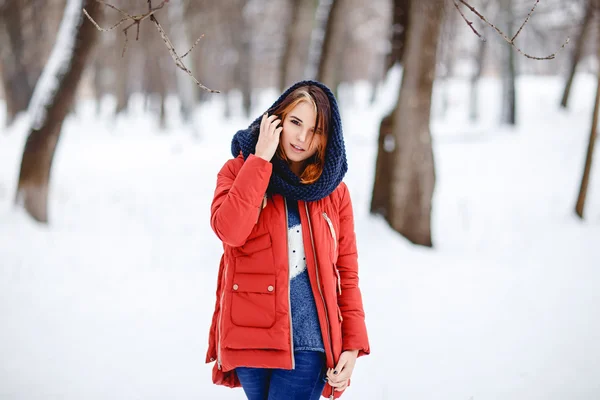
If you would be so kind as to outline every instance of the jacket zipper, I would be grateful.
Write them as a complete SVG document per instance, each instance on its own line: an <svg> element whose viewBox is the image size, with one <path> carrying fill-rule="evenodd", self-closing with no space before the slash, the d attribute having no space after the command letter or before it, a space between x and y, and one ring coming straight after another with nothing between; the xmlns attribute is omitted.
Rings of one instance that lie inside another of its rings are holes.
<svg viewBox="0 0 600 400"><path fill-rule="evenodd" d="M317 281L317 285L322 302L323 302L327 326L327 330L329 341L332 356L333 358L333 346L331 340L331 336L329 320L328 315L327 308L321 288L320 282L318 265L314 243L311 220L310 217L307 203L305 201L304 203L307 217L309 228L313 253L315 264L316 275ZM333 388L332 390L332 397L333 395Z"/></svg>
<svg viewBox="0 0 600 400"><path fill-rule="evenodd" d="M221 326L223 310L223 300L226 289L225 285L226 281L228 263L226 261L225 266L223 273L223 285L221 293L219 315L217 329L218 334L217 355L217 361L218 369L220 370L222 369L221 348Z"/></svg>
<svg viewBox="0 0 600 400"><path fill-rule="evenodd" d="M326 221L328 225L333 239L334 245L334 254L337 250L337 236L332 222L325 211L322 214ZM336 273L337 279L337 287L340 295L342 294L341 283L341 278L338 270L336 266L334 264L334 269Z"/></svg>
<svg viewBox="0 0 600 400"><path fill-rule="evenodd" d="M287 267L288 275L288 299L289 313L290 335L291 358L292 362L292 369L295 369L295 360L294 353L293 334L292 317L291 304L291 287L290 282L289 259L289 252L288 229L288 223L289 225L288 216L288 210L287 201L284 196L285 214L286 222L285 227L286 249L288 253L288 269Z"/></svg>

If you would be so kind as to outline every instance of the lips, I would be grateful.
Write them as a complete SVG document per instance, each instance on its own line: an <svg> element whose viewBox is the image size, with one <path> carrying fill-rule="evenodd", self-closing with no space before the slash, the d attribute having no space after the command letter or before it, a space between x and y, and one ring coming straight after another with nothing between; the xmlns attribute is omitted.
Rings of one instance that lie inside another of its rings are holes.
<svg viewBox="0 0 600 400"><path fill-rule="evenodd" d="M293 150L298 151L296 152L301 152L305 151L304 149L300 147L290 143L291 146Z"/></svg>

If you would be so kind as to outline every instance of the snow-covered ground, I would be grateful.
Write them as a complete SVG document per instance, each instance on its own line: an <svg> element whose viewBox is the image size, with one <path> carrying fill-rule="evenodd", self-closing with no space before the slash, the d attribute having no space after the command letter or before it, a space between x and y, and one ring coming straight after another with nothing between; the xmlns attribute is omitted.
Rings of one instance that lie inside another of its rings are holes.
<svg viewBox="0 0 600 400"><path fill-rule="evenodd" d="M595 83L591 76L577 76L570 110L557 109L562 79L529 77L519 79L519 124L514 130L497 126L499 86L492 80L482 82L480 98L481 123L471 124L467 117L467 86L462 80L436 86L433 127L437 179L433 217L435 250L413 246L368 212L379 119L393 102L394 82L383 88L374 106L368 105L369 90L362 85L340 90L350 169L346 179L354 201L363 293L373 355L359 359L346 399L477 400L594 400L600 397L600 154L593 168L584 222L577 219L573 213L589 133ZM49 226L40 226L12 206L24 136L22 119L0 134L0 400L244 399L243 391L214 386L204 359L214 298L220 244L209 227L209 207L218 169L229 156L230 137L249 121L237 116L224 121L220 101L203 106L194 116L193 129L172 118L167 132L158 132L156 119L142 112L134 100L130 116L109 119L109 100L98 118L93 104L81 103L76 115L66 121L52 171ZM275 99L276 92L262 92L257 114ZM445 90L450 107L444 112L439 108ZM353 89L358 99L352 102L344 95Z"/></svg>

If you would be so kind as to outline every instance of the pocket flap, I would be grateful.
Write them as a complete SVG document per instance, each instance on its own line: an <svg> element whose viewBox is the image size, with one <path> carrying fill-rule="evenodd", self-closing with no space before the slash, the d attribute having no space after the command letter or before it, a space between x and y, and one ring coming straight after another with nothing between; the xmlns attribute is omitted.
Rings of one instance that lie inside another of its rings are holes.
<svg viewBox="0 0 600 400"><path fill-rule="evenodd" d="M258 274L236 273L233 279L232 289L233 293L240 292L265 293L270 294L274 293L275 289L275 274Z"/></svg>
<svg viewBox="0 0 600 400"><path fill-rule="evenodd" d="M239 247L233 248L233 252L235 256L244 256L248 255L267 249L271 247L271 241L269 233L266 233L255 238L249 240L243 245Z"/></svg>

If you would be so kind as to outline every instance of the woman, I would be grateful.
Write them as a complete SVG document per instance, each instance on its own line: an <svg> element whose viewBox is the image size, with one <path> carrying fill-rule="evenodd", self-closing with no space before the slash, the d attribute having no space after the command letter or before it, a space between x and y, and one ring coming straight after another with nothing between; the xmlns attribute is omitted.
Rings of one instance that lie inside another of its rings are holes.
<svg viewBox="0 0 600 400"><path fill-rule="evenodd" d="M262 117L257 118L248 129L237 132L232 141L232 155L219 172L211 212L211 227L223 243L224 250L218 276L217 299L210 332L207 362L216 361L213 371L213 382L232 387L242 386L249 400L318 399L321 394L332 399L339 397L349 384L356 358L370 352L358 279L357 253L351 200L346 185L342 182L347 166L340 117L335 97L327 87L316 81L302 81L287 89Z"/></svg>

